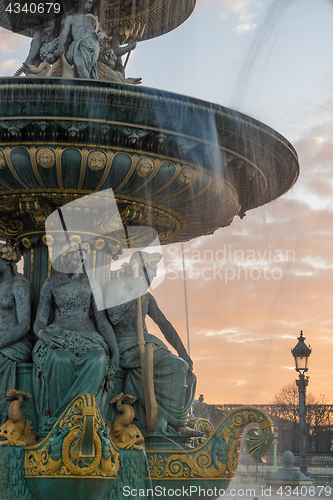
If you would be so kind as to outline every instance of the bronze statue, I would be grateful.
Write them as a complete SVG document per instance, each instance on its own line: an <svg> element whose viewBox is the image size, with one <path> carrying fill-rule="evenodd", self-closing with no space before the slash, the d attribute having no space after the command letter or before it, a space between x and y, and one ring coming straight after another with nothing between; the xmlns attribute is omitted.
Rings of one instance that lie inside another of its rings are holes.
<svg viewBox="0 0 333 500"><path fill-rule="evenodd" d="M110 46L114 50L115 58L114 71L121 73L125 78L125 71L126 63L128 60L128 56L124 66L122 60L122 56L129 53L136 48L137 42L136 40L130 40L129 38L131 31L121 26L116 28L118 29L113 30ZM124 46L125 42L128 45Z"/></svg>
<svg viewBox="0 0 333 500"><path fill-rule="evenodd" d="M96 17L89 13L92 7L92 0L79 0L79 4L77 13L68 16L65 21L64 27L60 36L59 43L59 47L58 51L60 56L65 55L66 44L71 34L73 40L69 47L66 58L70 65L74 64L76 68L79 78L88 78L99 79L97 63L100 49L100 44L106 37L106 33L102 30Z"/></svg>
<svg viewBox="0 0 333 500"><path fill-rule="evenodd" d="M140 429L146 429L147 425L145 409L145 400L139 351L138 344L136 306L135 301L136 297L141 297L142 309L142 318L144 322L144 341L153 345L153 363L155 395L158 407L158 413L156 431L166 435L178 432L191 436L197 436L202 434L185 427L186 418L194 398L196 383L196 378L193 372L193 363L186 350L178 334L159 308L153 296L147 292L148 286L143 267L140 268L139 277L134 281L132 267L138 258L139 252L132 255L129 263L123 264L116 278L108 282L105 293L108 315L114 329L120 353L120 369L119 378L124 377L124 387L120 389L125 393L133 395L137 400L135 404L135 415ZM179 357L172 354L163 342L156 337L148 333L145 321L146 315L150 316L160 329L167 341L177 352ZM146 267L146 271L151 282L156 275L158 261L162 258L160 254L150 254L141 251Z"/></svg>
<svg viewBox="0 0 333 500"><path fill-rule="evenodd" d="M76 396L86 393L94 395L101 411L106 413L110 398L109 393L113 386L113 376L119 365L119 354L116 340L111 326L101 305L103 299L99 284L93 280L89 280L83 269L83 263L90 249L88 244L75 242L65 246L61 254L61 260L66 272L58 273L46 280L42 288L34 329L35 333L39 338L33 350L34 372L34 391L40 421L45 417L58 418ZM99 332L94 328L93 320L97 325ZM89 317L92 309L93 318Z"/></svg>
<svg viewBox="0 0 333 500"><path fill-rule="evenodd" d="M0 243L0 379L1 383L0 402L0 424L4 423L7 417L9 402L6 398L7 391L16 388L16 372L17 364L21 362L26 362L30 360L31 345L27 337L30 327L30 312L31 302L29 281L20 274L18 274L16 264L20 259L21 256L18 250L6 244Z"/></svg>

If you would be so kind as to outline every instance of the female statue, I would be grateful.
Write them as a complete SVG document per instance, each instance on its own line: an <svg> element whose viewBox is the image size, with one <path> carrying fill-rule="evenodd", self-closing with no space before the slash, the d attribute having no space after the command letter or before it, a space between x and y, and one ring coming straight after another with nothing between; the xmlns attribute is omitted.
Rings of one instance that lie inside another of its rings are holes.
<svg viewBox="0 0 333 500"><path fill-rule="evenodd" d="M21 256L18 250L6 244L0 243L0 382L1 386L0 399L0 424L4 423L6 419L10 402L6 400L7 391L16 387L16 370L18 362L25 362L29 361L31 350L31 345L26 335L29 331L30 325L30 309L31 305L30 296L30 285L28 280L18 273L16 264L20 259Z"/></svg>
<svg viewBox="0 0 333 500"><path fill-rule="evenodd" d="M194 398L196 383L196 378L193 372L193 363L186 350L178 334L159 308L153 296L147 291L148 285L147 280L143 274L143 268L139 265L139 277L134 280L132 268L136 262L140 262L139 253L144 261L149 282L153 280L156 275L157 265L162 256L156 253L137 252L132 255L129 264L124 263L117 274L117 278L109 281L106 286L106 304L108 315L114 329L120 353L120 369L117 375L117 379L123 379L124 386L116 389L133 396L138 400L134 404L136 421L140 429L146 429L145 402L140 356L138 344L136 303L135 298L141 296L142 317L144 326L144 340L153 345L154 384L156 401L158 405L158 415L156 431L167 435L179 432L190 437L197 437L203 434L186 427L186 418ZM155 322L168 342L177 351L178 356L173 355L162 341L148 332L145 321L147 315Z"/></svg>
<svg viewBox="0 0 333 500"><path fill-rule="evenodd" d="M40 422L45 417L58 418L75 397L80 394L88 393L95 396L103 417L105 417L110 398L109 393L113 386L113 376L119 365L119 352L113 331L102 306L102 294L98 283L89 279L82 269L86 254L90 252L89 244L72 243L62 249L61 260L66 272L58 273L46 280L42 288L34 329L35 333L39 338L33 351L34 371L34 390ZM98 327L99 333L95 329L92 318ZM89 317L92 309L93 318Z"/></svg>

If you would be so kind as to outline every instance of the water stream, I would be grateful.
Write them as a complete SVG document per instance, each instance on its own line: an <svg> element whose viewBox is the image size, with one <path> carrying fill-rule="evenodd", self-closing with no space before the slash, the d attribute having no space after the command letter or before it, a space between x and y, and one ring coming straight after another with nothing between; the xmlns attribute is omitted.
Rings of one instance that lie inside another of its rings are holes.
<svg viewBox="0 0 333 500"><path fill-rule="evenodd" d="M152 493L152 499L154 500L154 491L151 476L149 464L147 454L145 449L143 445L140 445L142 452L144 456L147 467L148 474L150 483L150 485Z"/></svg>

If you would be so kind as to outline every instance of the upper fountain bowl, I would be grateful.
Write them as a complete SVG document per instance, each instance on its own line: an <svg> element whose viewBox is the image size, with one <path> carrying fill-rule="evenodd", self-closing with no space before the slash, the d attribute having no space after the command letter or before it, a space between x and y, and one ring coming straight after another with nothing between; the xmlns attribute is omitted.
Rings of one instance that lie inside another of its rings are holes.
<svg viewBox="0 0 333 500"><path fill-rule="evenodd" d="M93 0L92 11L98 16L101 23L107 30L121 26L133 33L140 33L140 40L147 40L162 35L175 29L189 17L194 9L196 0L108 0L102 1ZM55 22L59 24L69 13L73 13L78 4L78 0L55 0L48 2L42 1L28 2L24 0L16 0L12 2L8 0L0 0L0 27L31 37L37 26L51 25Z"/></svg>
<svg viewBox="0 0 333 500"><path fill-rule="evenodd" d="M162 243L171 243L210 233L221 227L229 225L235 215L242 215L248 210L270 202L285 193L295 182L299 173L297 154L289 142L272 129L251 118L221 106L196 99L152 89L90 80L72 80L37 78L7 78L0 81L0 198L1 202L0 227L4 237L20 237L21 231L18 227L9 229L9 219L21 220L29 215L30 226L24 223L25 231L36 232L36 224L40 230L49 212L78 197L112 187L124 223L151 226L157 230Z"/></svg>

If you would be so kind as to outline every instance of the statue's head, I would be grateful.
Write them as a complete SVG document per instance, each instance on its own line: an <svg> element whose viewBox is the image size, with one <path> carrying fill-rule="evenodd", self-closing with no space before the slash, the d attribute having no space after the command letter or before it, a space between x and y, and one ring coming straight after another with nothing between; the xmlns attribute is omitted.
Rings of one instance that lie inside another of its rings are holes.
<svg viewBox="0 0 333 500"><path fill-rule="evenodd" d="M87 13L91 11L93 3L92 0L79 0L79 11L85 13Z"/></svg>
<svg viewBox="0 0 333 500"><path fill-rule="evenodd" d="M145 270L146 270L150 283L155 278L157 273L158 263L162 259L162 254L158 253L150 253L142 251L138 251L133 254L130 259L130 264L132 268L136 265L139 267L139 275L145 276Z"/></svg>
<svg viewBox="0 0 333 500"><path fill-rule="evenodd" d="M73 241L68 245L64 246L60 252L61 262L63 265L65 272L74 273L82 271L82 267L87 257L90 253L90 246L87 242L83 243L77 241Z"/></svg>
<svg viewBox="0 0 333 500"><path fill-rule="evenodd" d="M40 50L40 55L43 61L44 61L50 64L54 64L54 63L57 59L57 57L55 53L54 46L53 47L54 42L49 42L43 44Z"/></svg>
<svg viewBox="0 0 333 500"><path fill-rule="evenodd" d="M21 256L21 252L17 249L16 248L6 244L2 243L0 243L0 274L6 270L6 266L10 267L14 275L18 274L17 273L17 268L16 263L20 260Z"/></svg>

